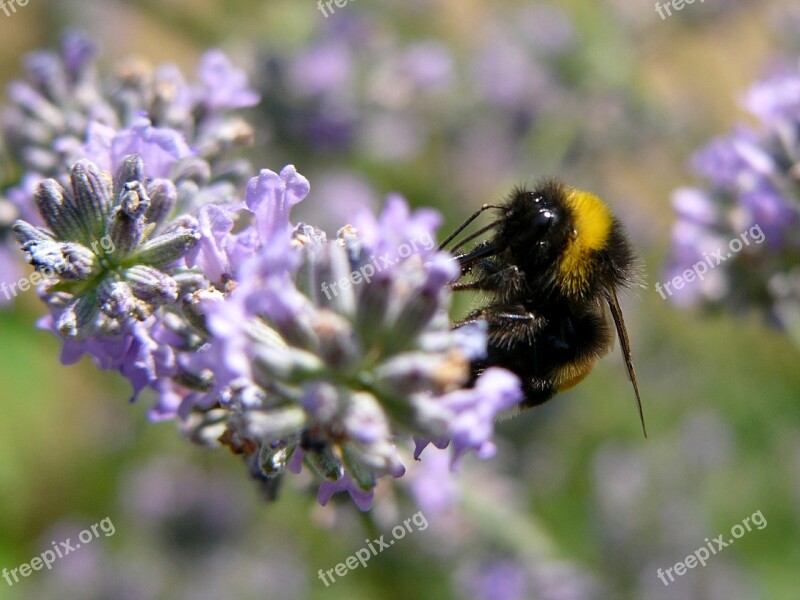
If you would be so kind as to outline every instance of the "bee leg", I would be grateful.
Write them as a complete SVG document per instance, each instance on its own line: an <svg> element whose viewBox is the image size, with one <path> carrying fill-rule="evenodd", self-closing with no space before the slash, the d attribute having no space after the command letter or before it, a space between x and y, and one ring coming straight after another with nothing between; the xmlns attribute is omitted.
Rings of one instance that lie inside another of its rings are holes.
<svg viewBox="0 0 800 600"><path fill-rule="evenodd" d="M496 308L491 307L474 311L462 319L454 323L453 328L457 328L473 322L484 321L488 322L489 347L508 349L519 344L532 345L536 336L545 325L545 319L530 312L519 312L505 311L497 312Z"/></svg>
<svg viewBox="0 0 800 600"><path fill-rule="evenodd" d="M450 285L450 289L454 291L475 290L479 290L484 289L482 280L475 280L477 281L463 282L458 281Z"/></svg>
<svg viewBox="0 0 800 600"><path fill-rule="evenodd" d="M545 325L545 319L530 312L519 313L515 312L497 312L488 314L490 344L502 348L510 349L521 344L532 345L536 337Z"/></svg>
<svg viewBox="0 0 800 600"><path fill-rule="evenodd" d="M498 307L494 306L474 311L461 320L455 323L454 328L478 321L488 321L488 345L486 357L472 362L473 381L489 366L503 366L518 375L523 384L524 399L518 407L522 410L542 404L554 396L557 391L553 378L540 372L541 332L547 324L547 319L518 307Z"/></svg>
<svg viewBox="0 0 800 600"><path fill-rule="evenodd" d="M458 328L464 325L481 321L486 321L491 322L491 320L495 315L490 308L483 308L472 312L462 319L457 321L453 325L453 329ZM475 282L468 282L468 285L473 284L481 284L480 280ZM476 287L475 289L482 289Z"/></svg>
<svg viewBox="0 0 800 600"><path fill-rule="evenodd" d="M516 266L512 266L500 269L495 268L489 261L483 261L480 266L484 274L470 281L457 281L451 284L450 288L454 291L472 290L473 291L495 291L499 286L514 290L521 290L524 286L524 277Z"/></svg>

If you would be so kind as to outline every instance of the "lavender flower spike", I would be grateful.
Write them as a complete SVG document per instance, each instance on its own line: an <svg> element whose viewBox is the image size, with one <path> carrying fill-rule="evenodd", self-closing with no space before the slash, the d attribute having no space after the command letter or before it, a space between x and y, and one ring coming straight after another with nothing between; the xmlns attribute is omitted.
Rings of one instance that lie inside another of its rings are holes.
<svg viewBox="0 0 800 600"><path fill-rule="evenodd" d="M672 197L677 219L673 229L673 248L666 267L666 281L690 272L696 281L669 291L669 299L679 305L724 306L737 311L755 307L769 321L786 329L800 344L800 189L797 158L800 154L800 139L797 134L800 123L800 70L795 66L754 85L744 100L744 105L761 123L756 127L738 126L729 134L713 140L697 152L692 161L693 169L708 182L703 187L678 189Z"/></svg>
<svg viewBox="0 0 800 600"><path fill-rule="evenodd" d="M214 371L215 387L207 397L195 401L185 411L192 439L210 439L201 429L224 427L220 441L245 458L254 477L270 482L288 471L289 464L303 464L323 481L318 498L323 505L336 491L348 491L362 511L368 507L377 481L384 476L400 477L406 471L396 447L416 437L433 440L441 447L452 440L455 459L471 449L486 457L494 450L490 440L495 414L518 402L521 394L516 376L499 369L490 369L469 389L463 389L470 379L469 359L485 349L485 330L479 326L452 331L447 311L451 295L446 285L458 275L458 266L450 256L434 251L433 227L439 219L429 211L410 212L400 197L394 197L378 219L362 218L364 234L349 225L341 229L335 241L328 241L321 231L300 223L289 236L288 210L308 192L307 183L290 167L278 174L266 171L248 185L247 203L255 213L262 246L236 273L237 287L224 299L216 298L202 304L211 338L195 367ZM382 264L373 252L383 250L391 264ZM381 240L373 249L365 239ZM388 249L390 240L405 248Z"/></svg>
<svg viewBox="0 0 800 600"><path fill-rule="evenodd" d="M90 161L78 161L71 170L71 188L66 191L56 180L48 179L40 184L35 197L42 218L50 229L40 228L20 219L14 226L14 232L28 262L41 272L54 277L58 281L45 290L45 298L54 313L56 330L65 338L84 338L97 330L116 331L130 318L145 320L159 306L176 302L178 295L178 283L163 268L177 261L197 243L200 234L188 228L177 227L151 238L151 232L162 223L151 219L164 217L158 203L169 202L174 190L168 180L144 180L144 165L138 156L133 155L124 159L115 181Z"/></svg>

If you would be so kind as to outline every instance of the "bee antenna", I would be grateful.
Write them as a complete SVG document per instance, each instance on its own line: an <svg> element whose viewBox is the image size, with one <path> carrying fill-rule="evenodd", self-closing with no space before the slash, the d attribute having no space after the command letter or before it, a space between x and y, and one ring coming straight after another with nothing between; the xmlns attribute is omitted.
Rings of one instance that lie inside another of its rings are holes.
<svg viewBox="0 0 800 600"><path fill-rule="evenodd" d="M454 252L467 243L471 241L482 234L498 226L499 222L496 221L489 224L470 235L465 238L458 243L449 250L450 252Z"/></svg>
<svg viewBox="0 0 800 600"><path fill-rule="evenodd" d="M637 405L644 437L647 438L647 434L642 404L631 353L630 343L624 321L623 316L615 290L612 287L606 294L607 299L619 338L621 348L626 365L629 377L632 383L635 394Z"/></svg>
<svg viewBox="0 0 800 600"><path fill-rule="evenodd" d="M454 231L443 241L437 249L439 251L444 250L447 245L483 212L490 209L497 209L503 207L500 205L484 204L481 208L476 211L468 218ZM467 241L473 238L469 238L463 242L459 246ZM480 234L486 229L479 231Z"/></svg>

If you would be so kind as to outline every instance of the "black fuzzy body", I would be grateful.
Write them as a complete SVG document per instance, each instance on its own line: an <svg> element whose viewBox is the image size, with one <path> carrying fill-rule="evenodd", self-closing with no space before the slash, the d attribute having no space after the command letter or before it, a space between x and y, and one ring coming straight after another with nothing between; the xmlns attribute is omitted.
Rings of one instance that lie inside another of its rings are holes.
<svg viewBox="0 0 800 600"><path fill-rule="evenodd" d="M462 277L453 288L479 290L484 298L483 304L455 325L460 326L476 320L488 321L488 351L486 357L472 363L473 377L477 376L490 366L500 366L512 371L521 379L525 396L521 407L531 407L547 401L562 388L571 387L571 374L588 373L595 362L613 347L614 327L609 312L609 302L617 288L632 283L635 257L620 224L612 215L606 240L601 247L587 255L581 263L580 287L565 285L561 269L561 261L571 242L579 233L575 228L577 219L567 198L571 190L556 180L545 180L531 189L515 189L505 203L498 207L493 236L457 257L462 267Z"/></svg>

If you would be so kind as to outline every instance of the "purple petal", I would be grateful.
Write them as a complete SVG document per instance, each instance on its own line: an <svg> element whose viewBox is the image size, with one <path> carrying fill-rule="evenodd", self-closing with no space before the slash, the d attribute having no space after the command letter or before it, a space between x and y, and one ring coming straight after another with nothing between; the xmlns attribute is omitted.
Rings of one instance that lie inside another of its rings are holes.
<svg viewBox="0 0 800 600"><path fill-rule="evenodd" d="M769 79L756 84L749 90L742 103L746 109L766 122L771 123L783 121L796 121L797 117L800 112L800 76L796 73L784 73L777 74Z"/></svg>
<svg viewBox="0 0 800 600"><path fill-rule="evenodd" d="M696 188L678 188L673 194L671 199L673 208L680 219L714 227L718 222L718 214L717 209L709 195L703 190Z"/></svg>
<svg viewBox="0 0 800 600"><path fill-rule="evenodd" d="M101 369L118 371L131 383L133 390L131 401L135 401L139 393L145 388L155 383L160 377L172 375L175 362L173 349L155 340L154 332L160 327L154 316L145 321L133 321L128 323L126 330L114 337L105 336L100 334L79 340L72 339L64 340L61 357L61 363L66 365L75 363L86 353ZM52 316L39 321L39 326L58 334Z"/></svg>
<svg viewBox="0 0 800 600"><path fill-rule="evenodd" d="M139 154L144 162L147 175L152 178L169 177L173 164L179 160L192 154L181 133L171 128L160 128L152 126L150 120L142 116L137 119L131 127L122 130L116 134L111 144L111 157L112 171L119 167L124 157L131 154Z"/></svg>
<svg viewBox="0 0 800 600"><path fill-rule="evenodd" d="M460 498L461 491L450 468L450 459L447 453L433 451L426 454L425 459L415 464L409 474L409 483L410 489L420 507L426 515L433 516L440 515L453 508Z"/></svg>
<svg viewBox="0 0 800 600"><path fill-rule="evenodd" d="M111 172L115 172L116 165L112 163L112 144L117 134L117 130L115 128L99 122L93 121L87 127L86 141L83 147L83 155L103 170Z"/></svg>
<svg viewBox="0 0 800 600"><path fill-rule="evenodd" d="M440 402L454 413L448 433L452 440L454 452L453 465L465 451L474 450L482 457L490 456L494 451L494 447L490 440L497 416L503 411L513 407L522 399L521 385L518 378L507 370L493 367L488 369L477 379L474 388L456 391L441 397Z"/></svg>
<svg viewBox="0 0 800 600"><path fill-rule="evenodd" d="M65 67L74 78L93 62L97 49L95 43L88 38L83 32L77 31L69 31L62 37L61 47L61 51Z"/></svg>
<svg viewBox="0 0 800 600"><path fill-rule="evenodd" d="M197 92L198 101L206 107L211 112L227 109L231 110L256 105L260 99L258 94L249 88L246 74L243 70L235 68L221 50L210 50L203 54L198 70L199 88Z"/></svg>
<svg viewBox="0 0 800 600"><path fill-rule="evenodd" d="M441 215L436 210L424 208L411 212L405 200L397 194L387 196L386 205L377 219L366 208L355 214L351 222L357 229L364 246L370 248L376 256L390 255L395 261L401 257L397 254L401 247L407 245L416 254L426 257L435 251L435 233L442 221Z"/></svg>
<svg viewBox="0 0 800 600"><path fill-rule="evenodd" d="M255 215L258 232L262 239L262 243L266 244L277 234L288 236L291 229L289 214L292 206L303 200L309 193L310 185L307 179L298 173L293 165L287 165L279 174L264 168L257 177L253 177L248 183L244 201L248 207Z"/></svg>
<svg viewBox="0 0 800 600"><path fill-rule="evenodd" d="M334 482L326 480L322 482L319 489L317 498L318 502L321 506L326 506L334 493L345 491L350 494L353 501L361 511L368 511L372 506L374 492L361 490L353 481L347 472L343 476Z"/></svg>
<svg viewBox="0 0 800 600"><path fill-rule="evenodd" d="M212 282L221 282L223 275L230 274L231 268L225 245L226 240L234 225L234 221L227 208L211 205L203 206L200 210L198 216L199 231L201 236L200 241L194 249L187 254L187 266L199 266L205 276Z"/></svg>

